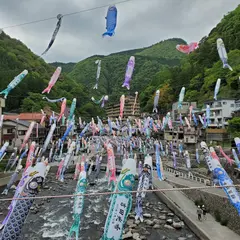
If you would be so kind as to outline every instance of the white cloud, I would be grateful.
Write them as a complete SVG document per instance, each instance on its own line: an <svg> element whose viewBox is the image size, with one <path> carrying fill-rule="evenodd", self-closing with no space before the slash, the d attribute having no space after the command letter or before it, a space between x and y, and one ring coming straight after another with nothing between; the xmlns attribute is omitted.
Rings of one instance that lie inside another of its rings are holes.
<svg viewBox="0 0 240 240"><path fill-rule="evenodd" d="M63 18L63 23L55 42L44 58L47 62L60 61L65 62L74 61L78 61L95 54L107 54L124 50L145 47L165 39L172 37L180 37L187 41L199 41L203 36L207 35L210 31L221 19L228 12L236 8L239 2L238 0L136 0L117 5L118 11L118 24L116 30L116 35L112 38L102 39L101 35L105 30L105 16L108 8L97 9L92 11L74 15ZM57 16L59 13L63 14L82 10L116 2L118 0L73 0L69 1L63 0L11 0L0 2L0 27ZM12 37L19 39L37 54L41 54L47 46L55 27L57 19L14 28L9 28L4 31Z"/></svg>

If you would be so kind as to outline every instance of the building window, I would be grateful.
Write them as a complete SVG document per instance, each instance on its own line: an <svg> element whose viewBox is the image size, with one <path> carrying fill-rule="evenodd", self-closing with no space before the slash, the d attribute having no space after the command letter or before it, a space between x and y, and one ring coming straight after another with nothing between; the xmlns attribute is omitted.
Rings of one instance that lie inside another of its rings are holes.
<svg viewBox="0 0 240 240"><path fill-rule="evenodd" d="M13 129L7 129L7 133L9 134L13 133Z"/></svg>
<svg viewBox="0 0 240 240"><path fill-rule="evenodd" d="M227 103L228 102L223 102L223 105L226 105Z"/></svg>
<svg viewBox="0 0 240 240"><path fill-rule="evenodd" d="M25 131L21 130L20 131L19 129L18 134L21 136L25 135Z"/></svg>

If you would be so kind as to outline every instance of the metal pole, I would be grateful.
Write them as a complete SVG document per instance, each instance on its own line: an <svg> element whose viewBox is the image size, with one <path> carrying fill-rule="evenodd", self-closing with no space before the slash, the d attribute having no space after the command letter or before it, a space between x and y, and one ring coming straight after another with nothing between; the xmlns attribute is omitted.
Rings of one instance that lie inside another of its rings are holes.
<svg viewBox="0 0 240 240"><path fill-rule="evenodd" d="M3 123L2 126L0 129L0 147L2 144L2 133ZM0 117L2 114L2 109L1 98L0 101Z"/></svg>
<svg viewBox="0 0 240 240"><path fill-rule="evenodd" d="M1 98L0 99L0 117L2 114L2 108L6 107L5 106L5 99ZM2 144L2 127L0 130L0 147Z"/></svg>

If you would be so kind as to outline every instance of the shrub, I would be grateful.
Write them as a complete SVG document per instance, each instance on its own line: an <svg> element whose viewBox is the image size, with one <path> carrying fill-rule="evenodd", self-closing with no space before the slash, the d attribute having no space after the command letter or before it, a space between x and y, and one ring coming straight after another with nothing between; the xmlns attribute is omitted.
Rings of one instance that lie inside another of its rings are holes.
<svg viewBox="0 0 240 240"><path fill-rule="evenodd" d="M228 225L228 219L222 219L220 222L221 225L226 226Z"/></svg>
<svg viewBox="0 0 240 240"><path fill-rule="evenodd" d="M217 222L221 222L221 216L219 210L215 210L214 213L215 219Z"/></svg>

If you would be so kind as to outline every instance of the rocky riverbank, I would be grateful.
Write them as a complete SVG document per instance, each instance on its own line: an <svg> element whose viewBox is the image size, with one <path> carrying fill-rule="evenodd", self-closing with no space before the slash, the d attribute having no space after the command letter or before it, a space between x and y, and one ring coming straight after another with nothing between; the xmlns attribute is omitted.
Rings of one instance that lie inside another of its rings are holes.
<svg viewBox="0 0 240 240"><path fill-rule="evenodd" d="M133 206L132 211L129 216L124 230L123 239L143 239L154 240L158 239L163 240L194 240L198 239L180 219L167 208L164 204L160 202L157 196L153 193L148 193L144 202L144 222L135 221L134 209L135 207L135 195L133 198ZM54 198L48 199L44 198L35 201L32 207L23 229L22 239L41 240L52 240L56 239L61 240L66 239L69 230L73 221L72 216L73 198ZM85 198L83 214L81 218L81 224L80 239L85 240L99 240L103 232L105 222L109 206L109 197L103 196ZM44 187L41 191L38 196L51 195L73 194L76 186L76 181L72 180L72 174L67 174L64 183L55 180L55 174L49 173ZM108 191L107 181L103 175L95 186L88 186L87 191L91 193L104 191ZM10 202L4 202L0 207L0 220L3 220L8 211L7 208ZM13 195L13 190L10 190L9 197ZM3 194L0 197L3 198Z"/></svg>

